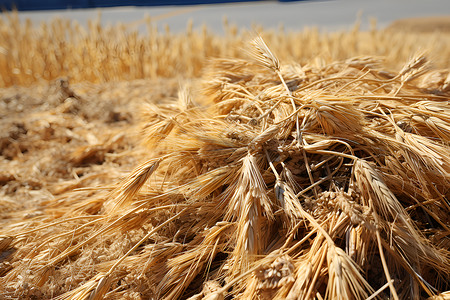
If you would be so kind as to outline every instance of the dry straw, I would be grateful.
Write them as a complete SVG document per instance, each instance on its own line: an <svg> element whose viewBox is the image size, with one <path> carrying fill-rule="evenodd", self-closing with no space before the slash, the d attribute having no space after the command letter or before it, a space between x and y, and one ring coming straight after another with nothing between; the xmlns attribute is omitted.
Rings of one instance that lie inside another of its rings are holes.
<svg viewBox="0 0 450 300"><path fill-rule="evenodd" d="M106 187L64 192L37 216L6 225L1 231L0 293L6 298L109 299L363 299L437 299L448 296L450 262L449 241L450 213L449 192L450 180L449 93L445 84L430 89L418 86L427 71L422 68L427 58L419 55L406 62L399 72L385 71L379 58L362 57L325 63L285 64L260 36L250 43L254 57L247 59L224 59L212 61L201 80L202 88L191 94L188 88L166 103L142 106L142 131L140 137L147 150L133 153L144 161L125 178ZM331 43L330 49L336 49L337 39L314 40L314 32L309 32L309 44ZM179 41L153 36L159 43ZM166 58L149 58L169 66ZM203 43L212 43L211 37L205 34Z"/></svg>

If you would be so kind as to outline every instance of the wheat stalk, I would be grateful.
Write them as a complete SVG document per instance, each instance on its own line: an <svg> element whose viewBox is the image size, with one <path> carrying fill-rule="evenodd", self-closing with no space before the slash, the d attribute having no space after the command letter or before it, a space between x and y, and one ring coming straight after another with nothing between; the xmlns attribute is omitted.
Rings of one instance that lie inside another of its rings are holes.
<svg viewBox="0 0 450 300"><path fill-rule="evenodd" d="M112 208L111 207L112 211L116 211L133 200L134 197L148 180L152 174L158 167L162 159L152 159L142 164L135 169L122 184L122 185L112 192L117 196L113 197L116 199Z"/></svg>

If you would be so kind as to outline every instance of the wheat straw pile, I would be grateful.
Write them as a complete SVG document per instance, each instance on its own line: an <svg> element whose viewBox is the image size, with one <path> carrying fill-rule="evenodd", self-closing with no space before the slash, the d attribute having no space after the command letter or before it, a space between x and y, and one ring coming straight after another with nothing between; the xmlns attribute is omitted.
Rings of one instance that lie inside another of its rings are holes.
<svg viewBox="0 0 450 300"><path fill-rule="evenodd" d="M16 212L8 214L0 233L0 299L330 299L445 299L449 297L450 245L450 76L448 70L435 69L421 53L404 62L395 72L378 56L363 56L330 62L318 59L300 63L285 62L273 53L260 36L247 43L247 58L216 59L209 63L201 79L179 89L178 97L165 97L163 102L138 103L132 112L140 115L140 124L130 123L112 130L102 127L110 136L71 153L66 172L42 178L53 182L48 186L53 196L41 199L37 208L30 208L26 216ZM66 81L58 81L60 97L56 109L44 115L48 118L63 115L87 130L78 132L81 137L95 131L85 124L94 124L87 113L95 108L95 101L82 119L71 110L88 105L87 96L100 91L81 85L68 87ZM77 165L94 164L88 176L70 182L68 173ZM141 84L123 86L126 91L143 90ZM125 176L123 169L138 165ZM113 156L119 145L127 149ZM63 157L51 156L55 162Z"/></svg>

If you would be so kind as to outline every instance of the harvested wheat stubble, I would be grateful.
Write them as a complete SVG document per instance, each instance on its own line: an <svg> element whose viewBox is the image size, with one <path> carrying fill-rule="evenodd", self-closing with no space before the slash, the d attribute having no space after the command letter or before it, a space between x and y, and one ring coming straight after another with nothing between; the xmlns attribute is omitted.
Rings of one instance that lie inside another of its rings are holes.
<svg viewBox="0 0 450 300"><path fill-rule="evenodd" d="M13 87L0 89L0 223L12 223L16 220L42 213L36 208L41 206L40 202L53 199L64 192L78 188L105 184L127 172L139 161L135 148L139 126L137 120L132 112L134 106L146 101L176 96L178 81L165 79L163 85L161 80L136 80L131 82L111 83L100 85L87 83L71 84L65 79L60 79L45 85L37 85L29 87ZM129 155L132 149L135 155Z"/></svg>
<svg viewBox="0 0 450 300"><path fill-rule="evenodd" d="M143 106L141 138L149 150L135 154L143 160L127 177L115 184L63 193L37 216L4 227L0 232L0 249L5 257L0 266L0 292L4 298L107 299L311 299L364 299L369 298L416 299L447 296L444 291L449 290L450 176L450 119L448 71L442 71L442 79L430 88L421 80L430 74L425 56L415 56L398 72L386 72L380 58L360 57L331 63L285 64L274 55L261 38L255 38L250 46L253 59L221 59L213 61L202 79L203 88L200 93L182 89L177 100Z"/></svg>

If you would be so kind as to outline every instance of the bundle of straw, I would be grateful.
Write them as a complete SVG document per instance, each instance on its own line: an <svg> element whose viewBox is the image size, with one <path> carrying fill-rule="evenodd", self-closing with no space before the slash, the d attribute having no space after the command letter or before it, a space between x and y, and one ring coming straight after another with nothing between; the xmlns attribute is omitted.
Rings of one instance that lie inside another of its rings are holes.
<svg viewBox="0 0 450 300"><path fill-rule="evenodd" d="M221 59L213 62L203 80L204 89L198 95L184 88L175 101L143 107L143 137L148 148L147 159L118 184L108 188L81 190L62 195L58 201L49 203L43 215L12 225L1 231L0 250L9 255L0 266L0 293L10 298L101 299L258 299L419 299L425 297L445 297L444 291L450 289L450 258L449 245L450 117L448 72L432 90L420 84L429 74L425 56L414 56L398 73L384 72L380 58L360 57L331 64L283 65L260 37L252 40L252 59Z"/></svg>

